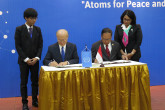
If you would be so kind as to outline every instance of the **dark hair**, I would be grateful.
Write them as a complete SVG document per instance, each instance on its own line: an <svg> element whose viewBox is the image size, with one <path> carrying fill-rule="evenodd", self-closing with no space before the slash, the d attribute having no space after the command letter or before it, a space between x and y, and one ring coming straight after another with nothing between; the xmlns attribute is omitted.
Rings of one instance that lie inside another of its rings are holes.
<svg viewBox="0 0 165 110"><path fill-rule="evenodd" d="M101 35L103 35L105 33L111 33L112 36L112 30L108 28L103 28L105 29L102 29Z"/></svg>
<svg viewBox="0 0 165 110"><path fill-rule="evenodd" d="M25 10L24 13L24 20L26 16L28 19L29 17L36 18L37 18L38 14L36 10L32 8L29 8Z"/></svg>
<svg viewBox="0 0 165 110"><path fill-rule="evenodd" d="M135 25L136 23L136 17L135 13L131 10L125 10L121 16L120 18L121 20L122 25L123 23L123 19L126 14L129 18L133 19L132 20L131 25Z"/></svg>

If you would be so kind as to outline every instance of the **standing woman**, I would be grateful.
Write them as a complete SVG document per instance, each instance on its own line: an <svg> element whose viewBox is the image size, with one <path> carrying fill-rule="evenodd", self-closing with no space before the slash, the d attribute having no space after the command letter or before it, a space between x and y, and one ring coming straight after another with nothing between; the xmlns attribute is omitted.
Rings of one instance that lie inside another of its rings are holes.
<svg viewBox="0 0 165 110"><path fill-rule="evenodd" d="M142 33L141 26L138 24L136 24L136 17L133 11L131 10L125 10L121 16L121 22L122 24L116 26L115 34L114 38L116 42L117 41L120 44L122 49L120 51L122 55L126 55L127 56L129 60L138 61L139 61L139 60L141 56L140 46L142 41Z"/></svg>

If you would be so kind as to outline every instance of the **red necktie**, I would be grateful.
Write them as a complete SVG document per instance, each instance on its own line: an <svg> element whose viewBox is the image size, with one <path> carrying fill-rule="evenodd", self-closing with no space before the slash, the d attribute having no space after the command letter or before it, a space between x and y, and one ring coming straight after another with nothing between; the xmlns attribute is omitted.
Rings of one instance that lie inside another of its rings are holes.
<svg viewBox="0 0 165 110"><path fill-rule="evenodd" d="M110 52L108 48L108 45L106 45L106 52L108 56L109 58L110 56Z"/></svg>

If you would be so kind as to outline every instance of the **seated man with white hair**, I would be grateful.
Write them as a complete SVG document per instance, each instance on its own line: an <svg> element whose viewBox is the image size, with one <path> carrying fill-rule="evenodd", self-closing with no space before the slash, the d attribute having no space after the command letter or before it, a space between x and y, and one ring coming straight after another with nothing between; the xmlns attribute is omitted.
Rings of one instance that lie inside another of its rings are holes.
<svg viewBox="0 0 165 110"><path fill-rule="evenodd" d="M48 49L47 53L43 61L44 66L45 65L52 66L62 66L70 64L75 64L79 63L79 58L77 53L77 49L76 45L66 41L68 41L68 31L64 29L61 29L56 32L57 41L59 41L54 44L49 46Z"/></svg>

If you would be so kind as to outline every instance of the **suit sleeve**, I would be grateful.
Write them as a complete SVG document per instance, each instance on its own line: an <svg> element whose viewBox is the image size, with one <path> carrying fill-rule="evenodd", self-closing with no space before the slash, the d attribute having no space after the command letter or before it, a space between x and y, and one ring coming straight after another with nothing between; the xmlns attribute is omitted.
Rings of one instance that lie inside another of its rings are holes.
<svg viewBox="0 0 165 110"><path fill-rule="evenodd" d="M50 49L49 47L46 55L43 61L43 64L48 66L48 65L51 61L52 59Z"/></svg>
<svg viewBox="0 0 165 110"><path fill-rule="evenodd" d="M115 41L119 43L119 36L118 31L118 27L116 26L114 38Z"/></svg>
<svg viewBox="0 0 165 110"><path fill-rule="evenodd" d="M96 58L97 50L96 51L96 47L93 43L91 50L92 54L92 61L93 63Z"/></svg>
<svg viewBox="0 0 165 110"><path fill-rule="evenodd" d="M118 50L118 55L117 60L121 60L122 59L122 55L120 51L121 49L121 47L119 43L118 42L118 47L117 52Z"/></svg>
<svg viewBox="0 0 165 110"><path fill-rule="evenodd" d="M139 48L142 42L142 36L143 38L141 27L140 25L137 25L137 31L135 36L136 38L136 42L133 48L136 50Z"/></svg>
<svg viewBox="0 0 165 110"><path fill-rule="evenodd" d="M22 45L21 42L21 29L17 27L16 29L15 36L15 46L18 53L20 57L24 59L28 57L27 56L24 52L21 45Z"/></svg>
<svg viewBox="0 0 165 110"><path fill-rule="evenodd" d="M43 40L41 30L42 29L38 28L39 36L39 42L38 47L37 58L38 56L41 60L41 56L43 45Z"/></svg>
<svg viewBox="0 0 165 110"><path fill-rule="evenodd" d="M73 55L72 59L68 61L70 64L75 64L79 63L79 59L77 51L77 48L75 44L73 50Z"/></svg>

